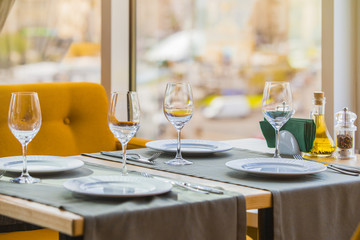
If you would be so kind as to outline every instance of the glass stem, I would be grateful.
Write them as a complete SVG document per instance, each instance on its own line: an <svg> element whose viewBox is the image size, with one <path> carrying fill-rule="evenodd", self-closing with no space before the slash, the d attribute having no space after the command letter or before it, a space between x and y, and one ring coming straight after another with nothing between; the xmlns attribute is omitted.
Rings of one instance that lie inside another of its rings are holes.
<svg viewBox="0 0 360 240"><path fill-rule="evenodd" d="M122 172L123 175L127 175L128 174L126 164L126 156L127 144L122 144L123 155L123 159Z"/></svg>
<svg viewBox="0 0 360 240"><path fill-rule="evenodd" d="M177 129L177 148L176 157L174 158L178 159L182 159L181 152L181 130L179 129Z"/></svg>
<svg viewBox="0 0 360 240"><path fill-rule="evenodd" d="M275 130L275 135L276 139L275 146L275 151L274 158L281 158L279 151L279 137L280 137L279 135L280 129L276 127Z"/></svg>
<svg viewBox="0 0 360 240"><path fill-rule="evenodd" d="M27 153L27 143L23 144L22 143L23 157L23 168L21 177L22 176L28 177L26 176L30 175L28 174L27 161L26 155Z"/></svg>

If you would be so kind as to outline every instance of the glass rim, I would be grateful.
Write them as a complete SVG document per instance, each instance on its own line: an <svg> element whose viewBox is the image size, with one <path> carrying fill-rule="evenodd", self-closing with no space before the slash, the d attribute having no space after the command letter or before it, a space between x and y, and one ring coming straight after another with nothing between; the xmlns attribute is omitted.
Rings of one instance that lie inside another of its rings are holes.
<svg viewBox="0 0 360 240"><path fill-rule="evenodd" d="M166 85L171 84L189 84L190 86L190 82L188 81L180 82L182 81L171 81L166 83L168 84Z"/></svg>
<svg viewBox="0 0 360 240"><path fill-rule="evenodd" d="M133 93L137 93L137 91L131 91L121 90L117 90L119 91L114 91L110 93L113 94L124 94Z"/></svg>
<svg viewBox="0 0 360 240"><path fill-rule="evenodd" d="M24 91L26 92L13 92L10 94L15 95L38 95L38 93L36 92Z"/></svg>
<svg viewBox="0 0 360 240"><path fill-rule="evenodd" d="M280 84L286 83L290 84L290 82L288 81L265 81L265 85L267 83L282 83Z"/></svg>

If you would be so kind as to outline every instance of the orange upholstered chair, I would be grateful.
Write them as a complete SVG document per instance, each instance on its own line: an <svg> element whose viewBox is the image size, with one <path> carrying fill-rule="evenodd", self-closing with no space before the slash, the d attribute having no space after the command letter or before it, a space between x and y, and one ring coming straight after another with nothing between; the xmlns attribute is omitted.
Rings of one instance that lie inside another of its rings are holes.
<svg viewBox="0 0 360 240"><path fill-rule="evenodd" d="M352 237L351 240L360 240L360 223L359 223L357 228Z"/></svg>
<svg viewBox="0 0 360 240"><path fill-rule="evenodd" d="M28 146L28 154L39 155L50 155L63 156L78 155L82 153L117 150L121 148L120 144L115 138L109 129L107 122L108 101L106 93L104 89L101 85L93 83L41 83L37 84L7 85L0 85L0 131L1 135L0 142L0 157L22 155L21 145L8 129L8 112L11 93L21 91L33 91L38 93L41 107L42 117L42 124L40 130L33 140ZM58 234L54 231L45 229L40 230L5 233L0 233L0 239L4 240L13 239L32 239L43 240L58 239ZM145 143L149 140L134 138L128 143L128 148L138 148L145 147Z"/></svg>

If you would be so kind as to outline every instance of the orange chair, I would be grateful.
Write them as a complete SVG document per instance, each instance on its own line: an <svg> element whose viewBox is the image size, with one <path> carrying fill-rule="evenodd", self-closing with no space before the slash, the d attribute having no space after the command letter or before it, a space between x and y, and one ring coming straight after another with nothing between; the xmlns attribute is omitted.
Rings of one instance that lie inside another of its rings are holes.
<svg viewBox="0 0 360 240"><path fill-rule="evenodd" d="M78 155L82 153L86 153L104 151L109 151L121 149L121 145L115 138L109 129L107 122L108 101L105 90L101 85L93 83L40 83L38 84L6 85L0 85L0 129L1 134L0 143L0 157L22 155L22 150L21 145L8 129L8 112L11 93L19 91L33 91L38 93L42 112L42 124L40 130L33 140L28 146L28 154L39 155L50 155L65 156ZM46 229L39 230L4 233L0 233L0 239L4 240L17 239L30 239L45 240L58 239L58 233L54 231ZM128 143L128 148L142 148L149 140L138 138L134 138ZM20 222L8 219L10 222L18 224L22 222ZM25 225L24 229L28 229L28 225Z"/></svg>
<svg viewBox="0 0 360 240"><path fill-rule="evenodd" d="M359 223L357 228L352 237L351 240L360 240L360 223Z"/></svg>

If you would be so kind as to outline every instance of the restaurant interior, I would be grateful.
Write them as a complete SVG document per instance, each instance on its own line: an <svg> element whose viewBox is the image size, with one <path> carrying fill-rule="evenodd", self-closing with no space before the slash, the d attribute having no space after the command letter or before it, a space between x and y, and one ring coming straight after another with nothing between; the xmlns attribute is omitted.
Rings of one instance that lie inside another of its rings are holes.
<svg viewBox="0 0 360 240"><path fill-rule="evenodd" d="M82 0L0 0L0 192L0 240L26 239L43 240L129 240L136 239L153 240L233 240L360 240L360 132L357 128L360 111L360 2L353 0Z"/></svg>

